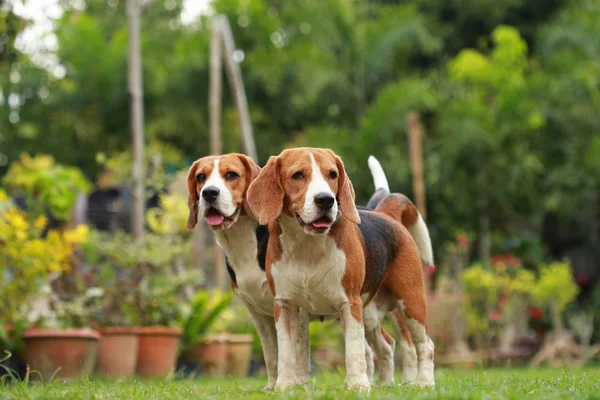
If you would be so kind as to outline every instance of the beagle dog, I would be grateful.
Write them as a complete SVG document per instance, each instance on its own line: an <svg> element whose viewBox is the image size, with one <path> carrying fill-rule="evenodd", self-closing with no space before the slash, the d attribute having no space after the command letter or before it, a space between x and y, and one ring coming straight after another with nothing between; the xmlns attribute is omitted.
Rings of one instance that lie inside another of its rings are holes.
<svg viewBox="0 0 600 400"><path fill-rule="evenodd" d="M298 339L301 308L314 315L339 316L344 334L347 389L367 391L370 387L365 356L365 336L369 337L388 374L392 362L391 376L379 374L381 379L393 380L393 361L389 360L389 343L381 328L381 320L385 314L397 310L405 321L417 354L416 382L421 385L434 385L434 346L427 334L427 315L421 258L431 260L431 247L427 228L413 204L404 195L390 194L381 200L374 211L358 210L354 203L354 190L341 161L330 149L296 148L283 151L279 156L271 158L248 189L247 201L259 224L268 224L269 238L266 257L266 274L269 286L275 298L273 312L277 331L278 351L278 374L275 389L285 390L302 382L297 375L295 345Z"/></svg>
<svg viewBox="0 0 600 400"><path fill-rule="evenodd" d="M252 159L242 154L233 154L203 157L192 164L187 176L189 216L187 224L188 229L193 229L198 221L198 215L202 216L215 235L218 243L226 252L227 268L233 289L248 309L261 340L268 377L267 390L274 387L277 377L278 343L273 313L274 307L274 298L268 287L265 271L265 262L269 233L267 227L258 224L249 208L246 198L246 192L252 181L258 176L260 169ZM309 369L308 326L309 316L303 311L300 315L298 339L295 346L297 365L295 366L300 383L308 382ZM367 345L364 350L369 368L369 376L372 380L374 366L372 349ZM378 198L382 198L381 189L376 192L368 207L374 207ZM379 165L380 180L385 178L383 171ZM323 319L319 316L310 316L311 319ZM387 342L393 341L390 336Z"/></svg>

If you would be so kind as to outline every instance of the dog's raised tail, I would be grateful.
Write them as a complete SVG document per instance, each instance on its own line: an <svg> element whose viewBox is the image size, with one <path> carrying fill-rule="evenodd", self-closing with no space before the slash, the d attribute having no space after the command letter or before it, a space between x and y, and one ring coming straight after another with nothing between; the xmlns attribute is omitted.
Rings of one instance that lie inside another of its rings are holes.
<svg viewBox="0 0 600 400"><path fill-rule="evenodd" d="M420 256L423 263L428 266L433 266L434 262L432 246L428 228L418 210L409 198L404 195L396 193L392 193L381 200L375 210L382 212L401 222L408 230L415 241L419 250Z"/></svg>
<svg viewBox="0 0 600 400"><path fill-rule="evenodd" d="M384 189L388 193L390 193L389 185L386 176L382 167L378 160L374 156L370 155L368 159L368 165L372 175L375 187L375 190Z"/></svg>
<svg viewBox="0 0 600 400"><path fill-rule="evenodd" d="M368 202L366 208L370 210L375 209L381 200L387 196L390 192L389 185L386 176L382 167L378 160L374 156L370 155L368 159L368 165L372 175L375 187L375 191L374 193Z"/></svg>

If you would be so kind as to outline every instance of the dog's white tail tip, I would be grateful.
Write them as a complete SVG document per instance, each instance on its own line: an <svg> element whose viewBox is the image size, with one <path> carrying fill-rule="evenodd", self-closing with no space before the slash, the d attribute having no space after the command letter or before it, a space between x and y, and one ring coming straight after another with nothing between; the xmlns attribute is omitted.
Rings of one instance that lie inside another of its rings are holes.
<svg viewBox="0 0 600 400"><path fill-rule="evenodd" d="M374 156L370 155L368 158L368 165L371 172L376 190L380 189L384 189L388 192L390 191L388 182L386 176L382 167L378 160Z"/></svg>

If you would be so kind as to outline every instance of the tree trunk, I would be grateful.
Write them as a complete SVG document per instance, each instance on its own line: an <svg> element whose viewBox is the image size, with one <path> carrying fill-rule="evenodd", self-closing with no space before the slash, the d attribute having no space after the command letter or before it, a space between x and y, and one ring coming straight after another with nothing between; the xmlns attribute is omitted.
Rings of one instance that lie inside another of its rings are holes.
<svg viewBox="0 0 600 400"><path fill-rule="evenodd" d="M549 306L550 308L551 315L553 327L555 332L558 336L562 336L564 333L564 327L560 313L558 305L555 301L551 301Z"/></svg>
<svg viewBox="0 0 600 400"><path fill-rule="evenodd" d="M129 57L128 80L130 103L130 122L132 137L133 159L133 167L132 172L133 182L132 189L133 203L131 221L131 228L134 239L139 240L143 240L144 228L144 210L145 206L144 189L144 176L143 153L144 140L143 125L143 95L141 61L140 30L140 7L139 0L127 0L128 25L129 41Z"/></svg>
<svg viewBox="0 0 600 400"><path fill-rule="evenodd" d="M479 253L480 259L484 267L491 267L491 257L492 245L491 240L490 223L488 215L481 215L479 219L480 227L479 249Z"/></svg>

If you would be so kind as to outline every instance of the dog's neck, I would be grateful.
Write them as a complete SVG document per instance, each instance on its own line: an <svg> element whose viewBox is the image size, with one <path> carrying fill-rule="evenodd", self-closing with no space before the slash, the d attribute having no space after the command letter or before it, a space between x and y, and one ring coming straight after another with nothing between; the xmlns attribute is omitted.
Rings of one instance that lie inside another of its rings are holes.
<svg viewBox="0 0 600 400"><path fill-rule="evenodd" d="M331 232L324 234L310 234L306 233L303 227L299 225L295 218L282 214L277 221L281 229L281 234L280 239L284 253L291 253L308 251L312 253L324 250L331 245Z"/></svg>
<svg viewBox="0 0 600 400"><path fill-rule="evenodd" d="M257 262L257 241L256 234L257 222L246 215L240 215L237 220L230 228L214 232L217 241L224 250L231 266L236 270L240 270L246 268L254 268Z"/></svg>

